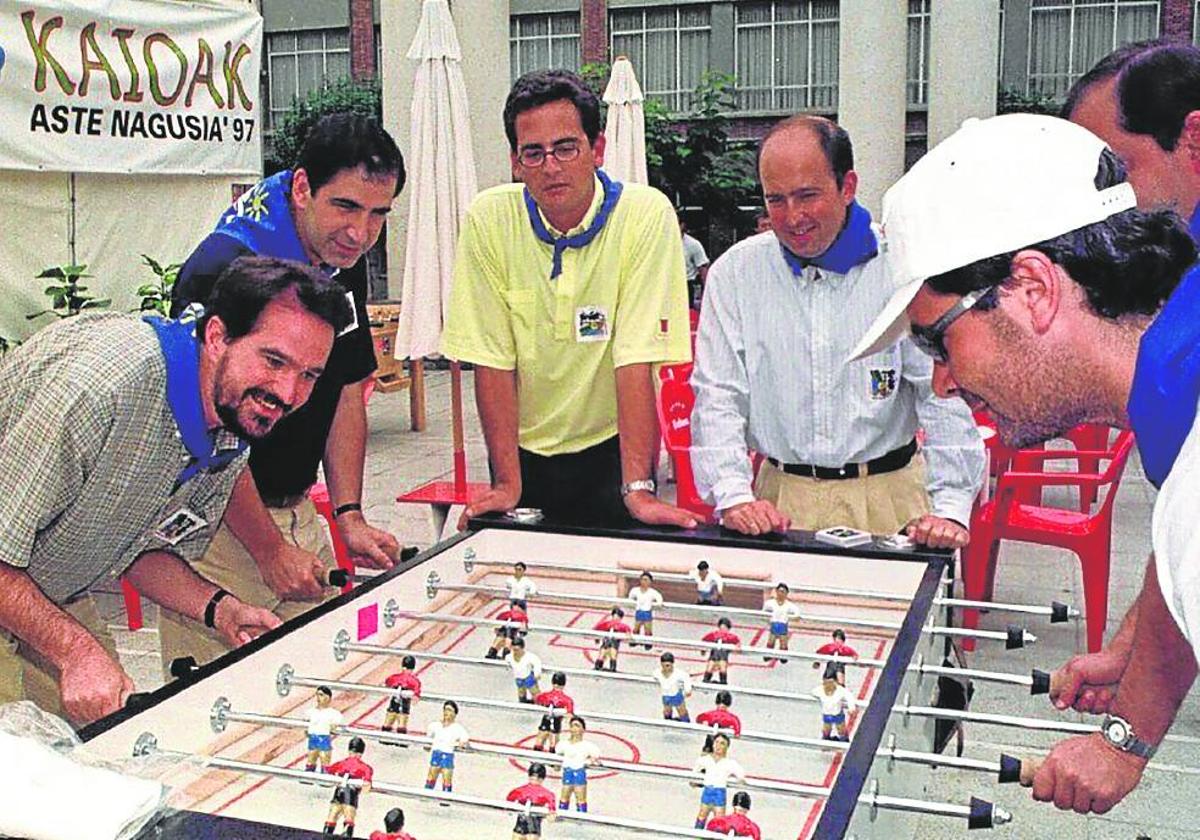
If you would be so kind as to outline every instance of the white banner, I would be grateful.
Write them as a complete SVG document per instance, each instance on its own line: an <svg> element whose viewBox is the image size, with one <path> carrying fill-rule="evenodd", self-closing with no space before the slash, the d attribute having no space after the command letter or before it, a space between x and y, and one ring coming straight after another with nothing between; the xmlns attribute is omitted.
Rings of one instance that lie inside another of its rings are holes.
<svg viewBox="0 0 1200 840"><path fill-rule="evenodd" d="M0 169L121 173L258 175L261 165L261 132L260 71L262 51L262 19L251 4L229 0L25 0L0 5Z"/></svg>

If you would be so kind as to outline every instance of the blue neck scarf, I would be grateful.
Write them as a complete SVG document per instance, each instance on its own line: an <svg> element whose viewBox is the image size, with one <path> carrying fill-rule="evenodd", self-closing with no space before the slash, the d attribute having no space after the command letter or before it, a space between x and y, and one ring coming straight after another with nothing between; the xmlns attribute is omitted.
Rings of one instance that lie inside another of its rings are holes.
<svg viewBox="0 0 1200 840"><path fill-rule="evenodd" d="M1184 276L1141 340L1127 411L1134 431L1146 476L1157 488L1165 481L1194 423L1200 389L1200 264L1193 266ZM1200 205L1191 216L1189 227L1193 238L1200 243Z"/></svg>
<svg viewBox="0 0 1200 840"><path fill-rule="evenodd" d="M310 264L310 259L298 235L292 215L289 200L293 172L285 170L261 181L241 196L233 206L223 214L214 230L236 240L253 252Z"/></svg>
<svg viewBox="0 0 1200 840"><path fill-rule="evenodd" d="M527 211L533 231L539 240L553 246L553 259L550 279L556 279L562 272L562 254L569 248L581 248L587 245L598 235L605 225L623 190L623 184L612 180L600 169L595 172L603 187L603 201L590 226L583 231L572 236L554 237L547 228L542 219L535 201L526 187L524 191L524 198Z"/></svg>
<svg viewBox="0 0 1200 840"><path fill-rule="evenodd" d="M154 328L166 366L167 374L167 398L183 443L191 457L177 478L176 487L181 486L201 471L213 471L223 468L239 456L248 445L242 441L236 449L216 450L216 435L207 428L202 408L199 375L199 352L194 322L168 320L155 316L147 316L143 319Z"/></svg>
<svg viewBox="0 0 1200 840"><path fill-rule="evenodd" d="M813 258L802 258L789 251L781 242L780 247L785 260L795 276L800 276L808 265L814 265L829 272L845 274L851 269L868 261L878 255L878 241L871 227L872 218L869 212L855 201L849 206L845 225L835 240L825 252Z"/></svg>

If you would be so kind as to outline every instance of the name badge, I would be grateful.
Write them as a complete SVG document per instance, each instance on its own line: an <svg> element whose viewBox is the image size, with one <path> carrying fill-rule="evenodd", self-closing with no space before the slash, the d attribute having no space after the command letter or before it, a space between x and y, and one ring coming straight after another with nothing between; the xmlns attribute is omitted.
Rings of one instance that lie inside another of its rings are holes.
<svg viewBox="0 0 1200 840"><path fill-rule="evenodd" d="M607 312L604 308L593 306L584 306L576 309L575 322L576 342L600 342L607 341L610 336L610 328Z"/></svg>
<svg viewBox="0 0 1200 840"><path fill-rule="evenodd" d="M207 526L207 521L186 507L168 515L154 530L153 535L169 545L174 546L186 538L198 532Z"/></svg>

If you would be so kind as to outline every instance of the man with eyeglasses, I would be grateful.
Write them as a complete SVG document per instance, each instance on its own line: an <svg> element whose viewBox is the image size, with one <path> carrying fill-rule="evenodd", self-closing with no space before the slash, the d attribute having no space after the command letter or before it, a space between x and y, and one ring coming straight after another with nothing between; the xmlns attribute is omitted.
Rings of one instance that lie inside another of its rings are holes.
<svg viewBox="0 0 1200 840"><path fill-rule="evenodd" d="M1179 218L1170 212L1140 210L1120 160L1101 140L1077 125L1051 117L1017 114L969 123L921 159L888 193L883 203L889 260L901 286L857 348L856 356L880 351L906 332L935 359L934 388L993 411L1004 444L1020 448L1047 440L1085 421L1130 428L1137 397L1133 384L1148 329L1196 256L1196 248ZM1105 714L1099 732L1061 741L1042 764L1033 781L1033 797L1080 813L1108 811L1135 787L1196 676L1196 650L1200 648L1200 533L1200 432L1194 424L1157 498L1153 518L1153 553L1141 593L1102 652L1074 658L1055 675L1051 697L1058 709Z"/></svg>
<svg viewBox="0 0 1200 840"><path fill-rule="evenodd" d="M726 527L752 535L794 527L815 531L834 526L848 526L880 534L906 533L916 541L936 547L965 546L970 509L982 483L985 454L969 410L959 402L937 398L930 387L932 364L908 342L900 342L861 362L843 363L855 339L877 314L893 288L869 213L855 201L857 183L850 138L843 128L824 118L797 115L774 126L760 146L759 173L772 230L738 243L715 262L710 271L697 340L692 461L699 491L714 503ZM746 453L747 447L767 456L755 479ZM918 453L917 427L925 430L925 444Z"/></svg>
<svg viewBox="0 0 1200 840"><path fill-rule="evenodd" d="M493 474L491 489L467 507L459 527L471 516L521 507L539 508L553 518L589 524L618 525L631 521L693 527L697 517L657 499L653 471L658 429L651 364L689 361L689 325L682 248L674 210L664 194L648 187L611 181L601 170L605 146L597 97L571 72L553 70L526 74L514 84L503 113L515 183L483 191L470 207L461 232L442 351L448 357L474 364L477 403Z"/></svg>

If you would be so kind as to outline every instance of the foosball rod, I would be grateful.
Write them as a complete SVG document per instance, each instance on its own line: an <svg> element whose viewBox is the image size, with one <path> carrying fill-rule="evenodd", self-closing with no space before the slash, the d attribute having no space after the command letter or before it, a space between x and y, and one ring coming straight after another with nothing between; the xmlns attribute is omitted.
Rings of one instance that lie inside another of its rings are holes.
<svg viewBox="0 0 1200 840"><path fill-rule="evenodd" d="M340 655L342 662L347 652L352 652L399 657L408 654L431 661L505 669L509 670L510 666L506 660L471 657L453 654L436 653L418 649L401 647L397 648L351 642L349 634L343 629L335 640L335 657ZM767 689L743 687L732 684L712 682L694 682L693 690L715 693L726 689L734 695L760 697L778 700L816 703L820 701L809 693L797 693ZM560 672L568 676L639 683L657 686L657 681L650 676L603 670L572 668L543 663L543 671L551 673ZM869 705L868 701L856 701L856 705L863 707Z"/></svg>
<svg viewBox="0 0 1200 840"><path fill-rule="evenodd" d="M933 602L937 606L982 609L998 612L1012 612L1049 617L1052 624L1081 617L1079 610L1054 600L1050 606L1024 605L936 596ZM881 591L805 584L789 584L789 589L794 592L909 603L913 597L900 594ZM635 570L531 560L522 562L530 569L542 569L595 574L620 577L634 577L639 573ZM514 561L479 560L472 549L466 549L463 559L464 568L469 574L476 566L511 567ZM726 584L766 590L772 590L778 582L722 576ZM654 573L655 579L695 585L694 579L685 574L661 572ZM951 587L954 580L946 578L941 581L943 588Z"/></svg>
<svg viewBox="0 0 1200 840"><path fill-rule="evenodd" d="M742 656L758 656L824 663L834 663L852 667L882 669L886 664L886 660L864 657L854 658L819 654L795 650L782 651L776 648L743 645L735 647L719 643L659 636L640 635L623 640L661 647L707 650L721 650ZM519 630L523 633L581 637L604 640L613 637L609 632L549 625L528 624L453 614L403 612L391 598L384 609L384 624L390 628L401 618L421 622L454 624ZM1050 689L1051 674L1035 669L1029 675L1005 673L925 664L923 656L918 656L918 662L907 666L907 670L922 674L953 676L1029 687L1031 695L1047 693Z"/></svg>
<svg viewBox="0 0 1200 840"><path fill-rule="evenodd" d="M331 787L348 785L362 787L360 780L335 777L321 772L309 771L177 751L158 749L156 736L147 731L138 737L133 754L138 757L155 754L197 759L209 767L270 777L290 779ZM550 813L543 807L484 798L456 792L446 792L402 785L384 781L371 781L371 791L400 797L422 799L444 803L454 803L517 814L546 816ZM556 811L556 819L600 826L610 826L637 832L677 837L725 840L726 835L695 828L669 825L599 814L592 812Z"/></svg>
<svg viewBox="0 0 1200 840"><path fill-rule="evenodd" d="M897 748L894 736L890 736L888 746L877 749L877 754L891 760L995 774L1001 783L1016 781L1020 761L1003 753L997 761L957 757ZM692 723L615 716L622 722L695 731L699 734L723 733L735 740L769 743L828 752L846 752L850 746L848 742L745 730L737 737L731 729ZM332 681L294 675L290 665L283 665L277 678L277 690L285 695L291 686L317 687L324 686L342 691L393 696L396 690L380 686L343 681ZM535 759L544 754L535 751L496 747L485 749L480 745L479 752L498 751L502 754ZM385 733L379 730L343 727L341 731L385 740L396 733ZM521 704L503 703L503 708L515 711L535 711L542 714L548 713L544 707ZM448 699L466 704L472 701L456 697L427 694L422 696L426 699L443 702ZM226 720L256 723L264 721L249 719L245 714L230 712ZM216 727L219 706L223 701L228 712L228 702L221 698L213 708L214 730L220 732ZM632 769L621 762L607 762L603 765L616 769ZM584 718L606 719L603 714L578 712ZM515 749L522 754L506 752ZM299 725L307 725L305 721L299 721ZM299 720L281 718L277 720Z"/></svg>
<svg viewBox="0 0 1200 840"><path fill-rule="evenodd" d="M246 723L263 726L290 728L307 728L308 720L232 711L227 698L219 698L213 708L214 730L220 732L217 721ZM829 787L748 777L744 783L733 783L729 786L770 793L808 798L823 798L829 795ZM703 774L684 769L656 766L613 759L601 759L595 766L605 769L661 778L681 779L690 782L703 781ZM497 745L475 744L462 751L507 758L518 758L550 764L561 764L562 758L556 754ZM405 741L425 746L431 743L431 738L352 726L337 727L337 733L380 741ZM466 702L466 699L454 698L456 702Z"/></svg>
<svg viewBox="0 0 1200 840"><path fill-rule="evenodd" d="M1005 632L997 631L938 626L930 624L922 628L923 632L933 635L963 637L1004 642L1007 649L1017 649L1037 642L1037 637L1022 628L1010 625ZM857 627L898 631L903 623L805 612L790 622L826 625L836 627ZM665 602L662 608L666 611L710 615L763 619L769 614L766 609L757 609ZM530 602L557 602L593 604L609 609L629 601L628 597L621 599L591 595L557 592L541 592L523 599ZM491 587L475 584L448 584L441 582L437 572L430 572L427 581L427 597L433 599L439 591L486 594L498 598L508 598L508 591L501 587Z"/></svg>

